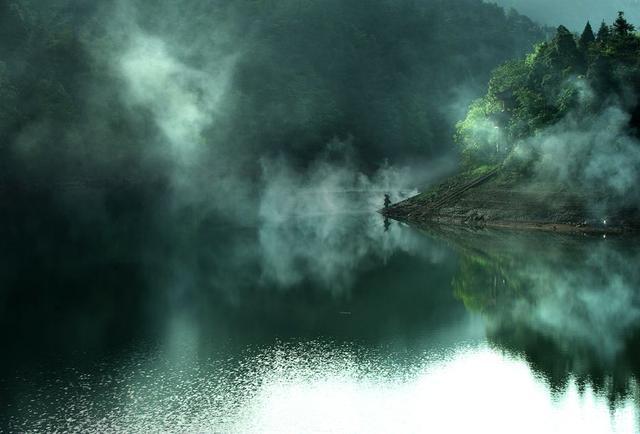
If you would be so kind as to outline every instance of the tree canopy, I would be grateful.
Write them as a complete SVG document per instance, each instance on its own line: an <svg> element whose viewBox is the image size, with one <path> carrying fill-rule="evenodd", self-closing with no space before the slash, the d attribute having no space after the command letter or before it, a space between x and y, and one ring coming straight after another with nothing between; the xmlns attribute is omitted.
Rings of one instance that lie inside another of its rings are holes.
<svg viewBox="0 0 640 434"><path fill-rule="evenodd" d="M588 21L587 23L579 41L579 47L583 49L587 49L590 45L596 41L596 39L591 25Z"/></svg>
<svg viewBox="0 0 640 434"><path fill-rule="evenodd" d="M601 25L597 34L597 41L603 43L607 42L609 40L611 33L610 27L603 21Z"/></svg>
<svg viewBox="0 0 640 434"><path fill-rule="evenodd" d="M614 23L613 28L616 35L620 37L625 37L631 35L635 30L635 26L631 24L626 20L624 16L624 12L620 11L618 17Z"/></svg>
<svg viewBox="0 0 640 434"><path fill-rule="evenodd" d="M461 148L464 162L470 165L501 162L510 154L515 143L562 120L569 112L579 112L586 116L598 113L613 101L622 105L624 110L631 114L630 131L636 131L640 126L640 105L634 96L640 95L640 36L632 32L635 27L624 20L624 13L620 14L612 28L603 22L596 38L588 22L581 37L574 35L564 26L560 26L552 40L536 45L533 51L524 58L508 62L496 69L489 82L488 94L471 105L465 119L457 124L456 139ZM593 94L587 101L579 96L588 88Z"/></svg>

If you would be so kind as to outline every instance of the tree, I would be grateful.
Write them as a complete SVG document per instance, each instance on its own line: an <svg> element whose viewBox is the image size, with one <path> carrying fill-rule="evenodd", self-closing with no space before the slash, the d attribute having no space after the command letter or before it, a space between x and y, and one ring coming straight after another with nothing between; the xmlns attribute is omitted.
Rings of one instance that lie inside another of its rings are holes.
<svg viewBox="0 0 640 434"><path fill-rule="evenodd" d="M624 12L618 12L618 17L613 25L613 30L615 35L621 37L627 37L635 31L635 27L626 20L624 16Z"/></svg>
<svg viewBox="0 0 640 434"><path fill-rule="evenodd" d="M609 26L603 21L597 34L597 41L601 43L605 43L609 41L611 34L611 30Z"/></svg>
<svg viewBox="0 0 640 434"><path fill-rule="evenodd" d="M559 52L565 54L574 53L576 49L576 42L574 36L566 27L562 25L558 27L556 36L554 40L558 48Z"/></svg>
<svg viewBox="0 0 640 434"><path fill-rule="evenodd" d="M579 40L579 44L580 48L585 49L587 49L590 45L596 41L596 39L591 25L588 21L583 32Z"/></svg>
<svg viewBox="0 0 640 434"><path fill-rule="evenodd" d="M624 98L629 93L640 94L640 38L631 33L626 37L620 37L603 21L596 40L589 22L585 28L576 45L576 37L564 26L559 27L556 35L551 41L538 44L532 52L522 60L509 62L496 69L490 81L486 96L472 104L465 119L457 125L455 140L461 147L462 162L468 168L502 161L506 155L495 151L498 145L509 152L517 145L523 145L523 140L569 116L579 116L585 119L600 114L607 106L610 98ZM640 130L640 104L630 99L625 107L631 118L629 125L635 129L634 135ZM516 160L521 161L515 170L524 174L538 157L534 151L529 159L521 159L522 154L509 160L512 166ZM631 27L622 16L618 26L629 32ZM589 96L584 99L582 89L586 85L590 90Z"/></svg>
<svg viewBox="0 0 640 434"><path fill-rule="evenodd" d="M568 67L575 68L580 68L583 62L582 61L583 55L578 49L575 36L564 26L560 25L558 28L556 36L552 41L552 45L555 49L554 62L561 66L561 70Z"/></svg>

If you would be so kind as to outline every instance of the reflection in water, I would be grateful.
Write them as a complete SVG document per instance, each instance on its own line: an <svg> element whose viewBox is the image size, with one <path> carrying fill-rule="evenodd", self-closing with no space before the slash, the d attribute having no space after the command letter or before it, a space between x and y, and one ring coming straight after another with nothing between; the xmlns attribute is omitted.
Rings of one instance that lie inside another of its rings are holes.
<svg viewBox="0 0 640 434"><path fill-rule="evenodd" d="M89 374L77 373L74 381L62 384L49 384L24 407L30 429L47 432L55 430L153 432L170 430L181 432L415 432L587 432L632 432L638 428L634 402L629 400L610 410L607 401L588 388L581 390L572 382L563 393L554 393L545 382L532 375L526 363L483 346L462 346L452 351L417 354L383 354L356 346L317 342L293 345L277 344L266 349L221 362L194 362L188 358L170 362L149 356L131 357L114 374L96 371ZM56 393L55 405L47 409L42 404L50 401L47 392Z"/></svg>
<svg viewBox="0 0 640 434"><path fill-rule="evenodd" d="M172 215L114 213L116 220L88 216L72 228L65 227L66 216L52 217L47 225L35 226L32 220L5 233L6 247L0 250L0 318L7 357L2 360L2 427L14 430L290 432L329 431L354 432L464 432L474 430L497 432L635 432L638 427L638 341L640 320L638 248L622 241L505 233L428 230L431 236L382 218L347 196L342 196L344 213L310 213L264 218L258 228L228 227L185 211Z"/></svg>
<svg viewBox="0 0 640 434"><path fill-rule="evenodd" d="M401 252L418 256L429 262L441 262L445 253L443 248L420 238L408 231L384 231L380 224L382 218L376 214L334 214L334 215L293 219L285 224L264 224L259 231L259 247L256 251L260 252L259 262L263 279L269 284L274 284L284 289L311 280L317 285L330 291L344 295L354 286L354 282L364 270L387 262L392 255Z"/></svg>
<svg viewBox="0 0 640 434"><path fill-rule="evenodd" d="M611 400L624 398L633 388L640 372L640 271L637 266L640 252L635 243L619 239L581 238L555 235L494 233L486 232L447 234L461 249L460 271L454 280L454 291L470 310L482 312L486 322L489 339L500 346L525 355L533 367L549 378L556 387L561 388L573 377L581 384L590 384L598 390L606 392Z"/></svg>

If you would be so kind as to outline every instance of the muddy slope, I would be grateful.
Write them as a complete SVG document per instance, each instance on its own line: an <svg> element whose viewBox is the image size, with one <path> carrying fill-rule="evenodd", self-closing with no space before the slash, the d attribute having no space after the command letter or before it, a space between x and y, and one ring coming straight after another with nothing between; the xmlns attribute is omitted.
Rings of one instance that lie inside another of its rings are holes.
<svg viewBox="0 0 640 434"><path fill-rule="evenodd" d="M636 209L627 209L613 208L607 205L611 200L606 193L586 189L582 191L569 190L558 185L528 182L507 172L500 167L483 169L451 178L442 184L427 192L391 206L381 211L387 217L397 220L420 225L430 223L475 227L500 227L571 232L595 232L610 233L640 230L640 212Z"/></svg>

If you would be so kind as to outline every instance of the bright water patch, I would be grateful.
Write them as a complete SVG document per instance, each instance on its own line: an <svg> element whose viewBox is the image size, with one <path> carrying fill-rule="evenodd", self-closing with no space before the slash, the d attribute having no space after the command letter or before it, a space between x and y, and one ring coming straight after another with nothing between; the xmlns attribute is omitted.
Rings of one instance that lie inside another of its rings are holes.
<svg viewBox="0 0 640 434"><path fill-rule="evenodd" d="M388 353L352 345L314 341L296 344L278 344L223 361L164 360L155 353L121 361L112 372L75 373L64 383L53 382L38 390L20 410L19 417L12 421L17 431L148 432L368 432L451 432L538 433L565 432L604 433L609 432L632 433L638 430L637 384L633 383L634 393L611 409L606 397L588 388L580 390L573 380L564 391L554 392L544 378L534 373L525 361L484 345L463 344L447 350L427 351L422 354Z"/></svg>

